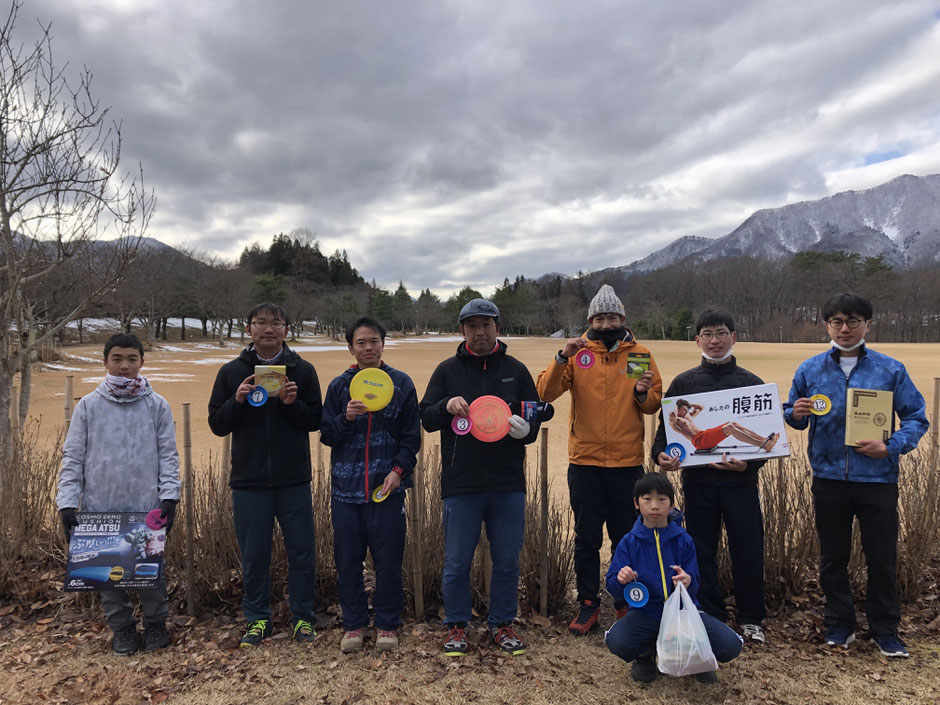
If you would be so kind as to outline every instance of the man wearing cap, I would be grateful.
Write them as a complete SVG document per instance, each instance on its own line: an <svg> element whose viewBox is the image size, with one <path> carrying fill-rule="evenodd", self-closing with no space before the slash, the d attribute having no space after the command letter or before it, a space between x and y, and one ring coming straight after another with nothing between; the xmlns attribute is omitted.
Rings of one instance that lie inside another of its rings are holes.
<svg viewBox="0 0 940 705"><path fill-rule="evenodd" d="M574 561L579 611L569 625L570 632L577 636L584 635L598 627L600 578L600 549L603 543L603 527L605 522L612 552L637 519L633 503L633 485L643 472L644 414L655 414L661 407L662 381L650 351L637 342L631 331L625 327L624 307L612 288L605 283L590 302L587 318L591 326L582 336L568 340L537 380L539 398L551 402L570 390L571 402L568 481L570 500L575 520L575 542ZM618 619L626 613L626 604L621 594L613 598Z"/></svg>
<svg viewBox="0 0 940 705"><path fill-rule="evenodd" d="M507 344L498 340L499 310L491 301L476 298L462 307L458 318L463 339L454 356L440 363L433 373L419 408L426 431L441 431L443 520L445 537L445 561L442 584L448 636L443 648L446 655L457 656L467 653L467 624L471 618L470 570L482 523L486 526L492 560L492 570L488 622L493 639L503 653L522 654L526 647L512 628L518 604L518 558L523 542L525 502L524 445L535 441L540 426L537 417L527 421L515 413L509 418L507 435L488 443L467 432L471 404L480 397L491 394L511 405L538 400L532 376L521 362L507 354Z"/></svg>

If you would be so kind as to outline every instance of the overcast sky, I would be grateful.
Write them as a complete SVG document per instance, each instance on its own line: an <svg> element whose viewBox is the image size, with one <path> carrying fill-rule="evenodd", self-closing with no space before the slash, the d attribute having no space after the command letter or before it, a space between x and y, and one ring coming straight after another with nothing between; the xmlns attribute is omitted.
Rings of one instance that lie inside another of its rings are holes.
<svg viewBox="0 0 940 705"><path fill-rule="evenodd" d="M414 296L427 286L444 296L468 284L488 293L507 276L584 271L629 263L684 235L719 236L731 231L755 210L877 185L898 175L940 173L940 14L937 3L920 0L719 0L678 2L513 0L423 0L306 2L190 0L27 0L18 20L23 40L35 29L35 18L52 23L56 56L94 72L96 93L123 122L123 160L130 169L139 161L159 201L149 236L234 259L245 246L300 227L315 233L325 254L344 247L363 277L392 288L401 279Z"/></svg>

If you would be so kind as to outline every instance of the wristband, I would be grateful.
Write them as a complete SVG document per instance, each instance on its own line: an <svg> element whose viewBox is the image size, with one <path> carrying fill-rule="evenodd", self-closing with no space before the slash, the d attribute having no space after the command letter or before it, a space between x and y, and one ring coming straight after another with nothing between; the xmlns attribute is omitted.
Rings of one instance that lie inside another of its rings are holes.
<svg viewBox="0 0 940 705"><path fill-rule="evenodd" d="M559 350L556 355L556 362L563 365L567 364L568 360L568 357L563 356L561 350Z"/></svg>
<svg viewBox="0 0 940 705"><path fill-rule="evenodd" d="M396 473L401 479L404 479L405 473L404 469L398 466L396 466L392 468L392 472Z"/></svg>

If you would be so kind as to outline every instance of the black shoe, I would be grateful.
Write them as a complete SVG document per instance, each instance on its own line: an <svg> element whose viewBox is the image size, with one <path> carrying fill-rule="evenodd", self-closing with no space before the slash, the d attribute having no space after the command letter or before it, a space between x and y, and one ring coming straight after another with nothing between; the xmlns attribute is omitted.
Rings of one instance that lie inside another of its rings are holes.
<svg viewBox="0 0 940 705"><path fill-rule="evenodd" d="M654 662L652 656L640 656L635 659L631 666L631 677L635 682L646 683L652 682L657 677L658 672Z"/></svg>
<svg viewBox="0 0 940 705"><path fill-rule="evenodd" d="M269 637L273 629L269 620L265 619L259 619L253 621L248 624L245 635L242 638L239 646L243 648L250 648L259 645L263 639Z"/></svg>
<svg viewBox="0 0 940 705"><path fill-rule="evenodd" d="M112 649L115 654L120 655L131 655L136 653L139 649L139 639L136 624L131 624L114 632L112 643Z"/></svg>
<svg viewBox="0 0 940 705"><path fill-rule="evenodd" d="M713 671L706 671L708 672L698 673L694 675L695 679L699 682L709 684L713 684L718 682L717 672Z"/></svg>
<svg viewBox="0 0 940 705"><path fill-rule="evenodd" d="M168 631L164 622L159 623L145 624L144 637L144 644L143 651L149 652L164 648L170 645L170 639Z"/></svg>
<svg viewBox="0 0 940 705"><path fill-rule="evenodd" d="M293 640L299 643L311 643L315 641L316 633L313 625L310 621L298 618L294 620L294 624L292 632L292 636Z"/></svg>

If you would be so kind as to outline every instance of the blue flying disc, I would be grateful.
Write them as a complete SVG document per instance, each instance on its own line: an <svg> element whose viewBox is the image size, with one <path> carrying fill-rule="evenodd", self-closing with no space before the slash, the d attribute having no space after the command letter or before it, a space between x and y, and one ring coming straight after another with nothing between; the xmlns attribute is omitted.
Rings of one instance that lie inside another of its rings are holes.
<svg viewBox="0 0 940 705"><path fill-rule="evenodd" d="M253 406L258 407L264 405L268 398L268 392L264 387L256 386L254 390L248 394L248 403Z"/></svg>
<svg viewBox="0 0 940 705"><path fill-rule="evenodd" d="M683 445L679 443L671 443L666 446L664 450L665 453L681 462L686 456L686 451Z"/></svg>
<svg viewBox="0 0 940 705"><path fill-rule="evenodd" d="M638 608L642 607L647 604L649 597L649 592L645 585L639 582L631 582L624 587L624 598L631 607Z"/></svg>

